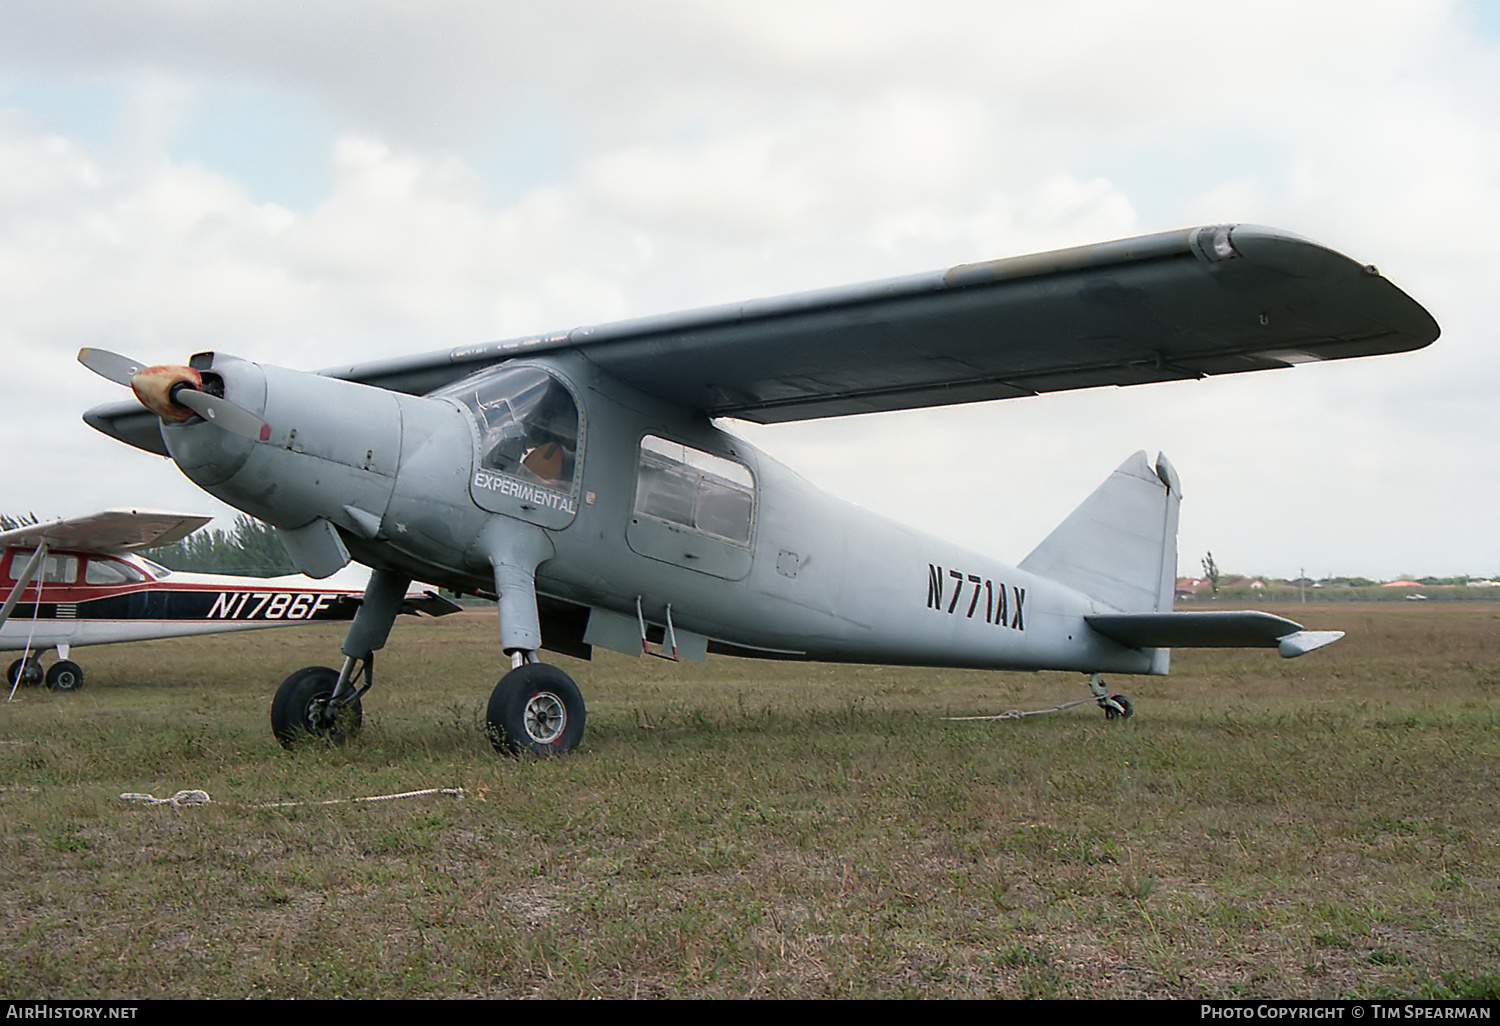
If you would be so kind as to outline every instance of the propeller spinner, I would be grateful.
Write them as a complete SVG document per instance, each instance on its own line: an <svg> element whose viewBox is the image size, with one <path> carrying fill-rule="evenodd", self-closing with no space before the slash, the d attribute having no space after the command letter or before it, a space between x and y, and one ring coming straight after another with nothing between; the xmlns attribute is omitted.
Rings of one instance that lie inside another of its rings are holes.
<svg viewBox="0 0 1500 1026"><path fill-rule="evenodd" d="M255 441L266 442L270 436L270 426L256 415L232 402L204 391L202 375L195 368L179 365L159 365L148 367L121 355L103 349L83 348L78 353L79 362L102 377L130 387L142 405L166 421L182 423L197 415L236 435Z"/></svg>

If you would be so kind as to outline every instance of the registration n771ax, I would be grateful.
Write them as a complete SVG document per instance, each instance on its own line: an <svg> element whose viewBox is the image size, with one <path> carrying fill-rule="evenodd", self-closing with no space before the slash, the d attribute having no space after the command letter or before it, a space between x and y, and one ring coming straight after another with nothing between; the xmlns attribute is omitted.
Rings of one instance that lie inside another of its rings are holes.
<svg viewBox="0 0 1500 1026"><path fill-rule="evenodd" d="M408 581L420 579L498 599L499 645L508 668L491 695L487 723L497 749L545 754L571 751L584 735L585 705L575 682L539 657L544 649L587 657L594 646L701 660L710 651L769 658L1081 671L1109 716L1128 715L1129 702L1106 691L1101 673L1165 674L1171 646L1267 645L1295 657L1337 638L1264 613L1172 612L1180 483L1168 461L1134 454L1016 567L933 538L829 496L718 425L719 418L774 422L1009 398L1067 389L1160 382L1419 349L1439 335L1427 311L1370 267L1294 235L1253 226L1212 226L971 265L906 278L616 323L308 373L204 351L181 366L149 367L98 349L79 353L86 367L133 388L140 402L94 408L84 419L117 439L172 458L186 475L215 496L274 525L299 569L321 578L354 558L376 569L343 644L341 666L299 669L283 682L272 704L273 731L288 746L310 735L336 741L353 729Z"/></svg>
<svg viewBox="0 0 1500 1026"><path fill-rule="evenodd" d="M55 691L76 691L84 685L83 669L68 657L72 647L353 619L362 599L365 576L357 572L323 581L296 574L268 578L173 572L139 555L139 550L172 544L209 522L210 517L133 511L107 511L78 517L24 526L0 532L0 576L6 598L0 608L0 650L24 653L7 668L6 686L45 683ZM404 596L403 611L440 615L459 607L416 584ZM59 658L43 674L39 653L54 647Z"/></svg>

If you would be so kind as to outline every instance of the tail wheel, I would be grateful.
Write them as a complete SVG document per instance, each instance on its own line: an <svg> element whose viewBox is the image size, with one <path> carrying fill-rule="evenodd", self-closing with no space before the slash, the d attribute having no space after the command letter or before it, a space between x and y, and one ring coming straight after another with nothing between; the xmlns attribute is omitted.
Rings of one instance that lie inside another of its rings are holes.
<svg viewBox="0 0 1500 1026"><path fill-rule="evenodd" d="M362 722L362 709L359 700L336 707L330 707L329 702L339 677L338 671L325 667L308 667L294 673L282 683L273 701L271 712L271 725L274 734L283 747L290 749L309 741L319 741L328 745L340 745L359 732Z"/></svg>
<svg viewBox="0 0 1500 1026"><path fill-rule="evenodd" d="M585 705L580 691L570 677L556 666L529 662L507 673L494 688L487 710L488 732L497 751L513 755L528 753L539 756L563 755L572 752L582 740L586 717Z"/></svg>

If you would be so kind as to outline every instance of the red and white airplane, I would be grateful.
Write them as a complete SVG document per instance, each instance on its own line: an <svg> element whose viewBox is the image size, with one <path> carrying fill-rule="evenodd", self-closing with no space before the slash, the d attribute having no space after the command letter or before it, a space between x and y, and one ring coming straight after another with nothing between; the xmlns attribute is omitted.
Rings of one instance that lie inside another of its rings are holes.
<svg viewBox="0 0 1500 1026"><path fill-rule="evenodd" d="M0 584L7 596L0 610L0 651L23 651L7 670L7 685L45 683L55 691L73 691L83 686L83 670L68 657L72 647L353 619L367 583L359 573L320 581L300 574L263 578L171 571L135 553L181 540L211 520L207 516L109 511L0 531ZM424 584L410 586L401 611L439 616L460 609ZM55 647L59 659L43 674L38 654Z"/></svg>

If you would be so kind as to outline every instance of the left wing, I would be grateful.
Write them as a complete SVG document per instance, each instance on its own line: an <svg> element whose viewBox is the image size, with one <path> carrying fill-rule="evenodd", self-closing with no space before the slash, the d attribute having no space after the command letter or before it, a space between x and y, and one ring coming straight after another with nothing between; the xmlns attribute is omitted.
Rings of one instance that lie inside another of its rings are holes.
<svg viewBox="0 0 1500 1026"><path fill-rule="evenodd" d="M921 275L591 327L362 365L326 369L322 374L414 394L426 393L491 364L563 350L578 350L608 374L650 395L708 414L768 423L1028 396L1053 391L1193 378L1418 349L1437 339L1439 327L1427 311L1374 269L1296 235L1253 226L1219 225L960 266ZM164 454L155 417L134 404L116 404L86 413L89 424L132 444Z"/></svg>
<svg viewBox="0 0 1500 1026"><path fill-rule="evenodd" d="M107 511L98 513L16 528L0 533L0 547L35 545L44 541L48 547L88 552L117 553L166 545L180 540L211 521L212 517L164 513L145 513L134 511Z"/></svg>

